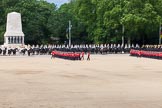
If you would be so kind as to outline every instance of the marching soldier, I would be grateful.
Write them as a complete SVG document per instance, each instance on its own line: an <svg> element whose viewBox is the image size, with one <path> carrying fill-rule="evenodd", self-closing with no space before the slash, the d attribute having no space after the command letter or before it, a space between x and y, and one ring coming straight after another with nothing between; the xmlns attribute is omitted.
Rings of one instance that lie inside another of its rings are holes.
<svg viewBox="0 0 162 108"><path fill-rule="evenodd" d="M84 60L84 52L82 52L81 55L81 60Z"/></svg>
<svg viewBox="0 0 162 108"><path fill-rule="evenodd" d="M87 60L90 60L90 52L88 52Z"/></svg>

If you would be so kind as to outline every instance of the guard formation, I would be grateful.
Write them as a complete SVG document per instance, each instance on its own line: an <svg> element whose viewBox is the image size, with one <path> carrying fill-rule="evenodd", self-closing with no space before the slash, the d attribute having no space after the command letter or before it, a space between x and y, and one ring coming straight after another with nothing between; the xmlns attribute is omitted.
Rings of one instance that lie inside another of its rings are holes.
<svg viewBox="0 0 162 108"><path fill-rule="evenodd" d="M73 60L81 60L81 53L69 52L64 52L56 51L52 51L51 55L53 56L50 58L55 58L55 57L64 59Z"/></svg>
<svg viewBox="0 0 162 108"><path fill-rule="evenodd" d="M158 59L162 59L162 45L144 45L140 48L132 48L130 51L130 55L133 56L140 57L151 58Z"/></svg>

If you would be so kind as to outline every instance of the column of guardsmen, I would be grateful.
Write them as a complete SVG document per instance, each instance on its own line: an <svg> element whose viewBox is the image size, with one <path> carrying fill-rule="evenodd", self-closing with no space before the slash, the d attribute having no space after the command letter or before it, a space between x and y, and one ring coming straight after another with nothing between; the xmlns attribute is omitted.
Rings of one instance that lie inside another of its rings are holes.
<svg viewBox="0 0 162 108"><path fill-rule="evenodd" d="M144 45L140 48L132 48L130 51L130 55L133 56L140 57L151 58L158 59L162 59L162 45Z"/></svg>

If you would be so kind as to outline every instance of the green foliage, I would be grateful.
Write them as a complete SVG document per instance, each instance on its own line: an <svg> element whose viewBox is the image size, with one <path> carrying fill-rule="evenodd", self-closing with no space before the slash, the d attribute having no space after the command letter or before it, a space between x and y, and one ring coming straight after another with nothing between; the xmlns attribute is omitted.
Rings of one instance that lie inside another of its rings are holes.
<svg viewBox="0 0 162 108"><path fill-rule="evenodd" d="M144 39L147 41L153 41L151 40L154 36L158 38L158 29L159 25L161 22L161 15L162 1L160 0L154 0L156 1L148 0L99 0L101 1L95 0L76 0L76 8L75 8L78 18L85 22L87 26L88 37L90 36L93 41L93 42L97 43L112 42L121 42L121 36L123 35L122 30L123 25L125 29L124 35L126 40L131 38L133 42L137 42L142 44L146 44L147 43L142 43Z"/></svg>
<svg viewBox="0 0 162 108"><path fill-rule="evenodd" d="M6 19L7 13L14 11L21 13L22 17L23 27L23 31L25 34L25 43L28 44L64 43L66 41L68 41L66 36L67 34L68 25L69 19L72 23L72 43L76 44L83 43L121 43L121 37L124 35L126 41L130 39L132 43L137 42L140 44L154 43L154 44L158 43L159 24L162 24L162 0L72 0L68 3L63 4L61 7L57 8L55 4L51 4L43 0L0 0L0 15L1 13L0 22L0 43L3 43L3 36L5 31ZM61 40L57 41L53 40L53 38L58 38ZM125 32L122 31L123 27L125 28Z"/></svg>

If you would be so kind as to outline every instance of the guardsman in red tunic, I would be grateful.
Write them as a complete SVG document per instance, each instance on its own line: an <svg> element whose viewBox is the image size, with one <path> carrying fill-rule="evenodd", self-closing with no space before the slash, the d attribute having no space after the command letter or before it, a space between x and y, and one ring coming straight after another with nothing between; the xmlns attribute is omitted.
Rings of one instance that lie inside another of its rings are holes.
<svg viewBox="0 0 162 108"><path fill-rule="evenodd" d="M84 60L84 52L82 52L81 55L81 60Z"/></svg>
<svg viewBox="0 0 162 108"><path fill-rule="evenodd" d="M52 54L51 59L55 57L55 51L52 51L51 56Z"/></svg>
<svg viewBox="0 0 162 108"><path fill-rule="evenodd" d="M141 50L139 50L138 53L138 57L141 57Z"/></svg>
<svg viewBox="0 0 162 108"><path fill-rule="evenodd" d="M90 52L88 52L87 60L90 60Z"/></svg>

